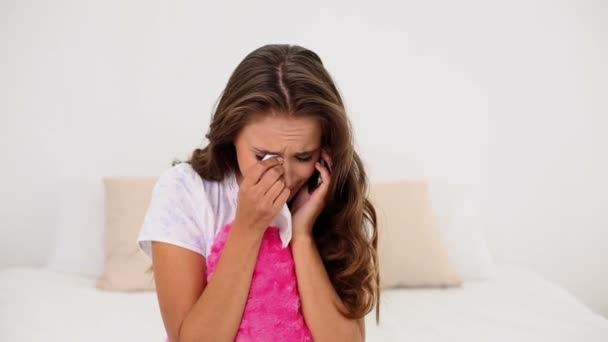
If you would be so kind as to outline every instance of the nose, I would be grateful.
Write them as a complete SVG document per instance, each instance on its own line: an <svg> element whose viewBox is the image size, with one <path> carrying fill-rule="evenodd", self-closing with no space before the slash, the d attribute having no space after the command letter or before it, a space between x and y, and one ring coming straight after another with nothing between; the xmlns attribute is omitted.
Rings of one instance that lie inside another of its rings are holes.
<svg viewBox="0 0 608 342"><path fill-rule="evenodd" d="M290 163L284 160L283 165L284 171L283 178L287 188L288 188L292 191L293 191L296 184L294 183L297 181L293 171L291 167L290 168Z"/></svg>

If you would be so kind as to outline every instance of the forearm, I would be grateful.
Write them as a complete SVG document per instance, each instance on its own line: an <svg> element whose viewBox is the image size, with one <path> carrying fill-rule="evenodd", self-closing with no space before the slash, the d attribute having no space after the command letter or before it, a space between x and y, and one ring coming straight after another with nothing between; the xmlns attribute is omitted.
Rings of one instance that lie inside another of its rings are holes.
<svg viewBox="0 0 608 342"><path fill-rule="evenodd" d="M234 341L237 332L240 325L250 286L252 277L260 247L262 236L252 230L243 229L233 226L225 245L212 279L209 283L196 303L185 319L180 331L180 341Z"/></svg>
<svg viewBox="0 0 608 342"><path fill-rule="evenodd" d="M294 258L298 288L302 304L303 315L315 341L364 341L363 331L357 321L346 317L339 311L344 309L344 305L332 285L312 237L308 236L303 236L292 239L292 250Z"/></svg>

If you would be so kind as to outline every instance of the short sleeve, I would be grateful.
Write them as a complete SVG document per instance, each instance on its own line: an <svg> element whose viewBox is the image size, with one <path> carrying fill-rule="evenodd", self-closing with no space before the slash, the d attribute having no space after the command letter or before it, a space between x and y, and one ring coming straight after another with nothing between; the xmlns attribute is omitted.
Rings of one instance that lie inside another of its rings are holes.
<svg viewBox="0 0 608 342"><path fill-rule="evenodd" d="M209 208L209 202L204 191L202 180L189 164L184 163L174 166L161 175L154 187L148 208L137 241L139 248L152 260L151 241L157 241L172 244L206 256L206 237L201 218Z"/></svg>

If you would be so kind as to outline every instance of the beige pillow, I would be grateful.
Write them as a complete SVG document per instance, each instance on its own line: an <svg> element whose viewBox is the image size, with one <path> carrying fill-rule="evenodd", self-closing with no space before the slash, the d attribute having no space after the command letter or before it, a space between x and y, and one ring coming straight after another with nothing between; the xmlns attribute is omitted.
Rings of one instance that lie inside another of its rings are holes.
<svg viewBox="0 0 608 342"><path fill-rule="evenodd" d="M155 290L153 272L147 270L151 267L151 262L137 247L136 240L144 218L156 180L155 178L108 177L104 179L105 201L105 259L104 270L97 283L97 287L104 290L121 291Z"/></svg>
<svg viewBox="0 0 608 342"><path fill-rule="evenodd" d="M370 198L376 209L378 216L379 240L379 255L381 282L381 286L385 288L396 287L444 287L459 286L461 282L460 278L450 261L434 219L427 184L423 181L401 181L389 183L372 184L370 190Z"/></svg>

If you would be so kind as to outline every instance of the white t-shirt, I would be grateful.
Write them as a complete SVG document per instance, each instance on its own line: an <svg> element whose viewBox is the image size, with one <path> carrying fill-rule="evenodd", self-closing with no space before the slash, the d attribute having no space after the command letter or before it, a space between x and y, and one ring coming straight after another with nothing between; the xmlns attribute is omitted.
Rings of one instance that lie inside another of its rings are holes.
<svg viewBox="0 0 608 342"><path fill-rule="evenodd" d="M137 242L140 249L151 259L151 241L165 242L185 248L200 254L207 258L213 244L216 234L227 224L234 220L237 206L238 186L234 173L230 173L220 182L202 179L189 163L181 163L170 168L161 175L154 188L151 199Z"/></svg>

